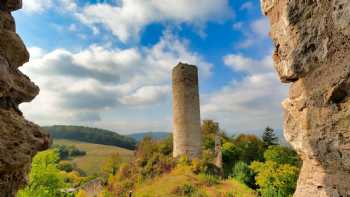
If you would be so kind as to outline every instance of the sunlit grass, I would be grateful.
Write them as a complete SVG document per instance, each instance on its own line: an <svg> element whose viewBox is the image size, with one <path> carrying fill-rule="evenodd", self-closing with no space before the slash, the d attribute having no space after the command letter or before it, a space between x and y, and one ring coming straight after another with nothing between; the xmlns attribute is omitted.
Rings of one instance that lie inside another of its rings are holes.
<svg viewBox="0 0 350 197"><path fill-rule="evenodd" d="M54 144L66 145L68 146L73 145L78 148L83 150L87 153L85 156L77 157L69 161L76 164L78 168L82 169L87 175L96 175L100 173L100 169L106 159L113 153L114 153L118 152L120 156L125 160L123 161L128 161L132 156L133 158L133 151L128 150L126 149L113 146L102 145L83 142L67 140L54 140Z"/></svg>

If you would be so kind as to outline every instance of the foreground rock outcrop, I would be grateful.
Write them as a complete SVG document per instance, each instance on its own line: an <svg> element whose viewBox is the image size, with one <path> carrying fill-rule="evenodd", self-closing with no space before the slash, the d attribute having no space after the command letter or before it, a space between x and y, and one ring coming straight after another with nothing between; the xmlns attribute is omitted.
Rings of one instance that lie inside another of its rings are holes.
<svg viewBox="0 0 350 197"><path fill-rule="evenodd" d="M0 196L14 196L17 190L27 182L27 174L30 168L32 158L38 151L47 149L50 143L49 136L41 131L40 127L24 119L22 114L18 107L19 104L31 101L39 93L39 89L35 84L31 82L29 78L17 69L29 60L29 54L24 44L21 39L16 33L15 22L10 12L22 8L22 0L0 0L0 136Z"/></svg>
<svg viewBox="0 0 350 197"><path fill-rule="evenodd" d="M262 0L263 12L269 17L271 25L271 36L276 48L274 55L275 67L282 82L291 83L288 98L282 103L285 110L284 132L287 139L297 151L303 160L303 164L300 175L295 196L301 197L305 196L312 197L330 196L335 197L350 196L350 0Z"/></svg>

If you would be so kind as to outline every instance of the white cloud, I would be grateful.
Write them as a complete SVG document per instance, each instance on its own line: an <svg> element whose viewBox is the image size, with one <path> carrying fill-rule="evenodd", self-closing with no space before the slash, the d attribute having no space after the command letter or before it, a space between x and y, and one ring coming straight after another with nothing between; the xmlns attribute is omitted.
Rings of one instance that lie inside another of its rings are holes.
<svg viewBox="0 0 350 197"><path fill-rule="evenodd" d="M267 17L263 17L255 20L245 25L242 23L237 23L233 24L233 29L241 31L241 32L245 37L245 39L241 42L236 44L237 48L246 49L244 48L249 48L253 46L258 43L261 43L268 38L268 34L270 29L270 26Z"/></svg>
<svg viewBox="0 0 350 197"><path fill-rule="evenodd" d="M238 22L233 24L233 29L236 30L241 30L243 27L244 23L242 22Z"/></svg>
<svg viewBox="0 0 350 197"><path fill-rule="evenodd" d="M269 55L261 59L252 59L242 55L234 54L225 56L224 60L225 64L234 71L246 72L246 76L241 80L233 80L230 84L215 92L203 96L202 114L204 118L211 118L216 120L220 120L224 128L232 128L237 129L234 131L244 132L248 131L255 132L262 129L266 126L269 125L276 128L281 128L282 124L282 109L280 105L281 101L287 96L287 87L281 84L273 68L271 56Z"/></svg>
<svg viewBox="0 0 350 197"><path fill-rule="evenodd" d="M145 86L138 89L133 93L122 98L121 101L123 104L132 105L139 105L139 104L143 105L148 104L152 104L159 101L161 99L165 98L170 92L170 86L168 85L164 85L162 86Z"/></svg>
<svg viewBox="0 0 350 197"><path fill-rule="evenodd" d="M253 32L257 35L261 36L262 37L267 37L270 29L269 21L268 21L267 17L263 17L265 18L261 18L257 20L252 23L251 24L251 28Z"/></svg>
<svg viewBox="0 0 350 197"><path fill-rule="evenodd" d="M30 13L39 13L44 11L52 7L53 5L53 0L24 0L23 3L23 10Z"/></svg>
<svg viewBox="0 0 350 197"><path fill-rule="evenodd" d="M123 0L117 5L113 5L105 3L86 6L81 13L77 14L82 22L96 29L96 25L101 24L110 29L114 35L118 37L122 42L126 42L132 38L137 39L140 32L146 25L157 22L189 23L198 26L202 26L208 21L215 21L230 15L232 11L230 9L228 0L190 0L192 1L184 0L155 0L151 1L137 0Z"/></svg>
<svg viewBox="0 0 350 197"><path fill-rule="evenodd" d="M30 104L23 104L21 107L29 118L41 124L57 124L61 123L68 124L90 123L95 121L101 122L103 114L108 113L114 114L128 114L133 106L141 106L161 111L165 102L169 103L171 69L180 61L186 62L198 65L201 78L210 76L212 65L206 62L197 54L189 50L185 41L181 40L166 32L159 42L151 47L138 47L123 49L94 45L86 49L76 52L69 51L65 49L57 49L48 53L43 52L40 48L31 47L32 60L21 68L24 73L28 74L33 81L38 84L41 89L40 95ZM125 117L121 115L120 122Z"/></svg>
<svg viewBox="0 0 350 197"><path fill-rule="evenodd" d="M232 54L224 57L224 62L227 66L236 71L243 71L252 74L268 72L272 70L273 68L273 62L271 56L267 56L262 59L258 60L256 60L237 54Z"/></svg>
<svg viewBox="0 0 350 197"><path fill-rule="evenodd" d="M248 1L244 3L240 6L240 10L250 10L254 8L254 4L250 1Z"/></svg>

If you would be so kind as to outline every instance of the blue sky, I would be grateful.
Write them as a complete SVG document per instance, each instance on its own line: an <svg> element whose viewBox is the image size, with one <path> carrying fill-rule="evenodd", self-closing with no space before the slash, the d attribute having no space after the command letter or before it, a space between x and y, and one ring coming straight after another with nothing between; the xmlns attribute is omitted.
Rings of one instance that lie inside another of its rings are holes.
<svg viewBox="0 0 350 197"><path fill-rule="evenodd" d="M198 65L200 73L201 114L202 119L215 119L227 133L242 132L259 133L267 124L280 130L282 123L282 111L280 104L287 93L287 88L279 82L273 68L271 56L273 48L268 35L269 28L267 19L261 15L259 0L148 0L25 0L23 9L14 13L17 24L17 31L26 43L31 55L31 60L20 69L41 87L41 94L31 103L20 106L28 118L42 125L63 124L71 124L93 126L110 129L123 133L129 133L143 131L171 131L172 125L171 96L171 69L180 61Z"/></svg>

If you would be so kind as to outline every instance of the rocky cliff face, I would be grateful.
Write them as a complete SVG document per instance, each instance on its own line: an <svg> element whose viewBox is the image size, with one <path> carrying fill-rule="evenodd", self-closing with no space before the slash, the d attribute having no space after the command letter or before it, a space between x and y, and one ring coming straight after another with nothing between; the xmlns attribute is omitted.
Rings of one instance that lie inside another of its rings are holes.
<svg viewBox="0 0 350 197"><path fill-rule="evenodd" d="M47 149L50 143L49 136L43 133L38 126L24 119L22 114L18 107L19 104L31 101L39 92L39 88L25 75L17 69L29 60L29 54L24 44L21 39L16 33L15 22L10 12L22 8L22 0L0 0L0 135L0 196L14 196L17 190L26 183L28 170L30 169L31 159L38 151Z"/></svg>
<svg viewBox="0 0 350 197"><path fill-rule="evenodd" d="M270 19L271 27L271 35L276 49L273 56L276 70L282 82L291 83L288 98L282 103L285 110L284 127L285 136L302 158L303 162L295 196L318 196L330 196L335 197L350 196L350 0L261 0L263 11Z"/></svg>

